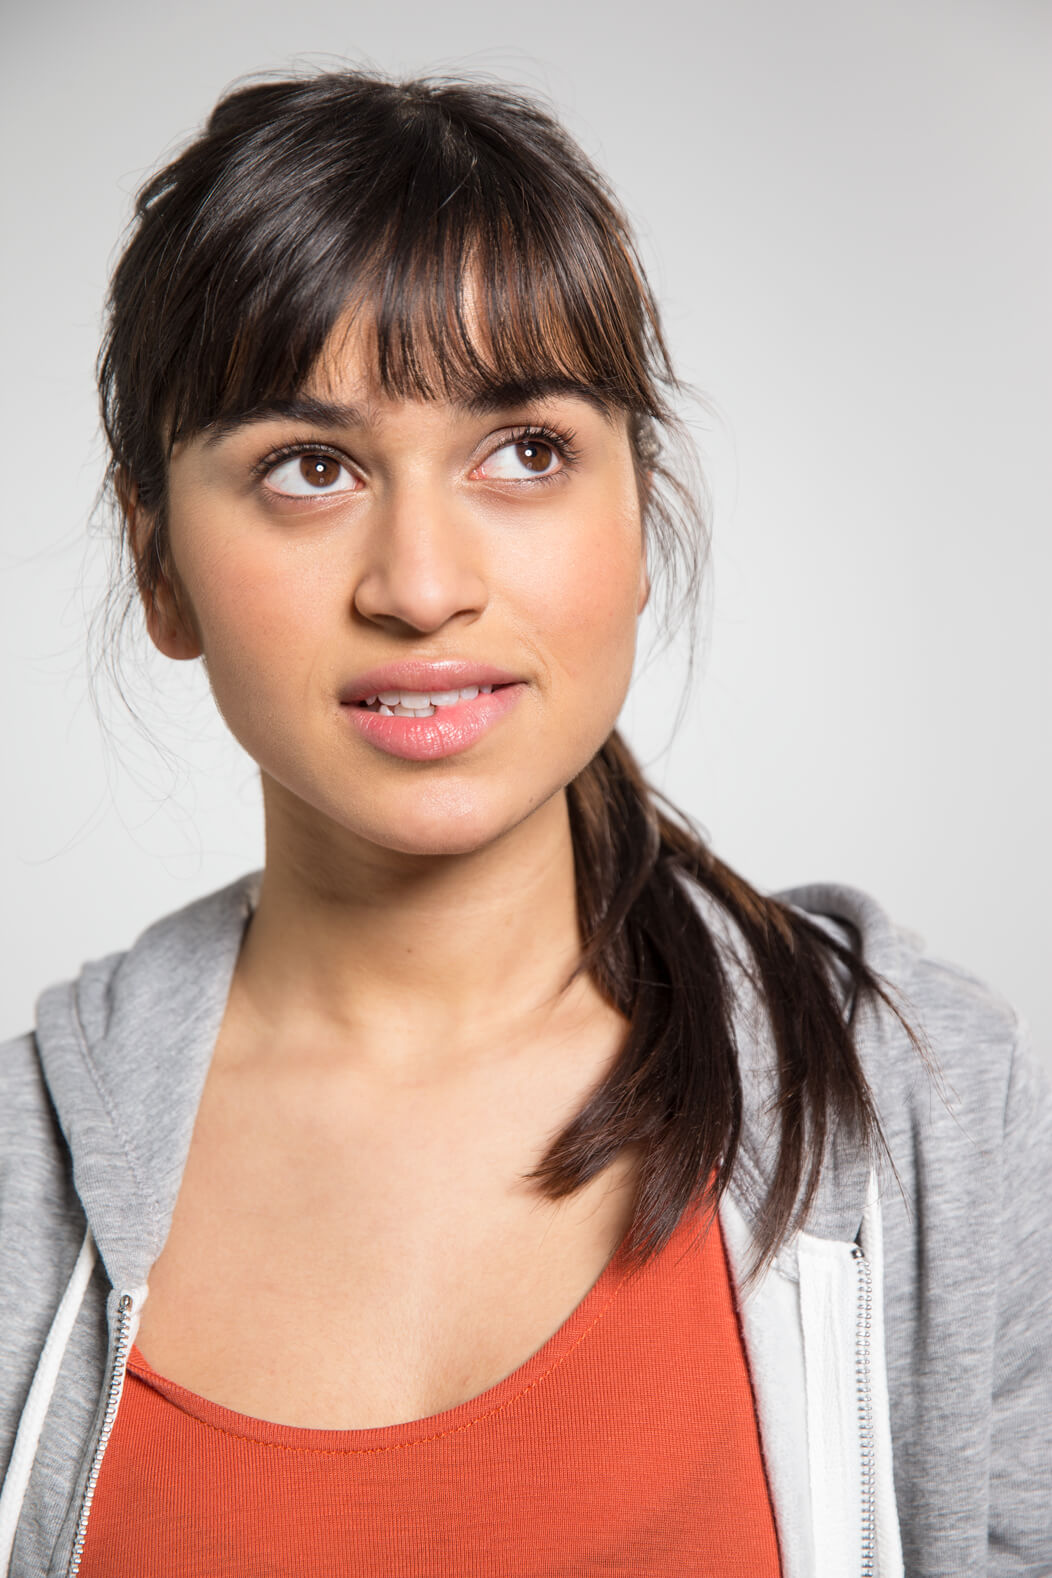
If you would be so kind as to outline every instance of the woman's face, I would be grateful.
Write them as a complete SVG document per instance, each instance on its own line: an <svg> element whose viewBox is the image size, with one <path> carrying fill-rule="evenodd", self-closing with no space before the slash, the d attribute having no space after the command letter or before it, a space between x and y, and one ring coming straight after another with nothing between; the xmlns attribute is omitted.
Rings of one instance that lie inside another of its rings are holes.
<svg viewBox="0 0 1052 1578"><path fill-rule="evenodd" d="M615 723L631 677L638 615L647 596L639 491L625 418L602 411L585 393L561 392L479 408L445 401L396 401L379 392L366 358L348 337L327 359L296 409L259 413L231 428L210 431L176 448L169 476L169 541L187 616L181 620L168 596L149 615L151 636L168 656L204 656L217 704L235 736L262 770L267 800L319 831L409 853L465 853L499 838L561 792L597 751ZM428 718L389 717L370 696L437 694L441 703ZM450 691L470 689L473 677L494 691L451 701Z"/></svg>

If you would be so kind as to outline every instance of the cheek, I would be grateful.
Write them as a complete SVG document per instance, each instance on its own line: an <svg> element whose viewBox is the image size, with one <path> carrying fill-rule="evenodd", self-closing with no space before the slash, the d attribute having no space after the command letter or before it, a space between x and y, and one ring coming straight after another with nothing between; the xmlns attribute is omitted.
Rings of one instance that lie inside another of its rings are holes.
<svg viewBox="0 0 1052 1578"><path fill-rule="evenodd" d="M587 684L589 695L618 711L630 678L635 651L642 550L638 510L625 506L594 510L588 530L568 533L531 562L528 615L545 647L544 656L552 668L552 683Z"/></svg>
<svg viewBox="0 0 1052 1578"><path fill-rule="evenodd" d="M223 541L201 533L196 540L206 545L188 556L183 574L199 630L211 684L221 711L230 719L231 712L262 705L288 691L299 689L313 666L313 653L325 621L323 590L327 579L305 561L297 565L294 557L262 554L257 543L250 554L236 538Z"/></svg>

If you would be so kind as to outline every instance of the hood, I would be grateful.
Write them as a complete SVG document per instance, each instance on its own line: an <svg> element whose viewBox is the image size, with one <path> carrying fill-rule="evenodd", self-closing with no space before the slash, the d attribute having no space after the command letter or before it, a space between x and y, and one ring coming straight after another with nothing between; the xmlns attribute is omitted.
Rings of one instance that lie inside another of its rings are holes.
<svg viewBox="0 0 1052 1578"><path fill-rule="evenodd" d="M203 1086L222 1020L245 928L258 898L261 873L256 871L156 922L127 950L87 964L76 980L48 988L38 1001L36 1035L45 1078L71 1155L74 1182L111 1285L119 1289L143 1284L167 1237ZM706 905L706 917L725 947L738 1007L738 1037L745 1091L745 1125L735 1193L748 1219L756 1219L772 1166L770 1102L774 1092L774 1064L761 1013L726 921ZM911 941L893 927L882 909L867 895L849 887L816 884L777 895L845 939L857 932L867 963L893 985L908 977ZM848 1148L831 1146L820 1191L806 1226L818 1236L851 1240L856 1235L864 1207L868 1167ZM887 1013L865 1015L857 1030L866 1073L877 1090L898 1028Z"/></svg>
<svg viewBox="0 0 1052 1578"><path fill-rule="evenodd" d="M74 1181L100 1256L115 1288L142 1285L166 1240L207 1070L219 1032L244 931L258 897L260 873L254 873L152 924L128 950L87 964L76 980L47 989L38 1000L36 1033L44 1074L71 1155Z"/></svg>

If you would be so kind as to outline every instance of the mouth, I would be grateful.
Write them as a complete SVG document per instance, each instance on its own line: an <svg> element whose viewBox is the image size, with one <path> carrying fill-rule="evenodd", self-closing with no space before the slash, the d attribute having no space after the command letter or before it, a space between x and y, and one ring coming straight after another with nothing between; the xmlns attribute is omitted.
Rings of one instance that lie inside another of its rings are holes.
<svg viewBox="0 0 1052 1578"><path fill-rule="evenodd" d="M343 702L341 711L362 739L384 754L420 762L453 756L468 750L502 722L528 687L522 681L423 691L382 691Z"/></svg>
<svg viewBox="0 0 1052 1578"><path fill-rule="evenodd" d="M381 715L409 718L427 718L442 710L456 707L463 703L473 701L479 696L509 688L509 685L484 684L467 686L455 689L425 691L394 690L382 691L351 703L352 707Z"/></svg>

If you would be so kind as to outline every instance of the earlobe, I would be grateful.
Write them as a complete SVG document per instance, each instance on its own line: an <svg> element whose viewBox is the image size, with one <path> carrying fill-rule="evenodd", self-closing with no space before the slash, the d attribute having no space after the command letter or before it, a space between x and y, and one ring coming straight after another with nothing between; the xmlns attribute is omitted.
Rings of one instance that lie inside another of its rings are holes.
<svg viewBox="0 0 1052 1578"><path fill-rule="evenodd" d="M177 661L189 661L203 656L203 650L175 603L175 599L167 583L160 583L154 591L150 602L144 601L145 622L152 642L164 656Z"/></svg>
<svg viewBox="0 0 1052 1578"><path fill-rule="evenodd" d="M185 615L169 575L163 566L148 567L155 554L155 523L140 504L137 484L120 468L115 476L115 492L126 524L127 540L136 568L136 576L147 631L152 642L162 654L176 661L192 660L202 655L202 648L191 623Z"/></svg>
<svg viewBox="0 0 1052 1578"><path fill-rule="evenodd" d="M651 468L644 471L637 470L637 484L640 510L641 532L641 558L639 591L637 605L637 616L641 615L649 601L651 586L648 568L648 545L649 541L648 512L651 490L655 474Z"/></svg>
<svg viewBox="0 0 1052 1578"><path fill-rule="evenodd" d="M637 606L637 615L641 615L648 603L651 589L650 580L645 559L641 571L638 601Z"/></svg>

